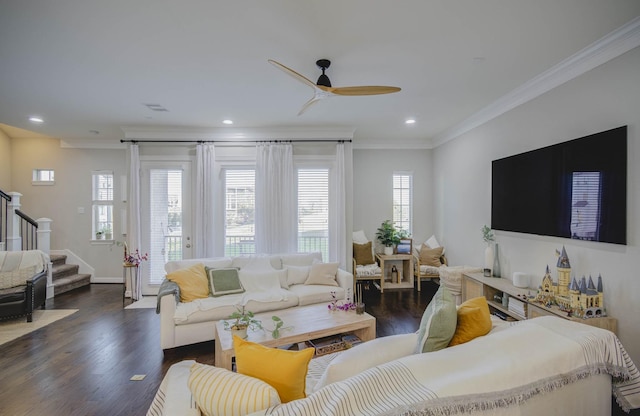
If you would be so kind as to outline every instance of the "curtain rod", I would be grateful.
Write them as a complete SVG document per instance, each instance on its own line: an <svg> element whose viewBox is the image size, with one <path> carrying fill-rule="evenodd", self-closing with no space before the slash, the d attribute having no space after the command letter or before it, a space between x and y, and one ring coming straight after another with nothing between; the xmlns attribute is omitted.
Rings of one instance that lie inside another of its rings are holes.
<svg viewBox="0 0 640 416"><path fill-rule="evenodd" d="M200 144L205 143L246 143L301 143L328 142L347 143L351 143L353 139L318 139L306 140L302 139L292 140L144 140L146 139L139 140L133 139L127 140L121 139L121 143L172 143L196 143Z"/></svg>

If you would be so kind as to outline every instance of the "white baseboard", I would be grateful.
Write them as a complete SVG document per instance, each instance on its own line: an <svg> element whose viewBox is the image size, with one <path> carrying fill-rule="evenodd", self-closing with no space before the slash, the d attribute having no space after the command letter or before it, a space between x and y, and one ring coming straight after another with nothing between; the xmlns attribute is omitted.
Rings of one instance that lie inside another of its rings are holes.
<svg viewBox="0 0 640 416"><path fill-rule="evenodd" d="M103 283L118 284L122 284L123 282L123 278L122 276L118 277L98 277L92 276L91 281L91 283Z"/></svg>

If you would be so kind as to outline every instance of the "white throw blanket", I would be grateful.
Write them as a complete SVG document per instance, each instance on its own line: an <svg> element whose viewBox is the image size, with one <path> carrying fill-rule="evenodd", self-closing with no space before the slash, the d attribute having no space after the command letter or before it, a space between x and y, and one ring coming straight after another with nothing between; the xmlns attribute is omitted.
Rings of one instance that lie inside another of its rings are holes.
<svg viewBox="0 0 640 416"><path fill-rule="evenodd" d="M557 389L591 375L607 373L613 377L613 393L624 410L640 407L640 378L637 369L613 332L553 317L543 317L516 323L509 328L467 343L433 353L411 355L368 370L352 378L329 385L303 400L298 400L269 409L263 414L280 416L363 415L394 415L404 413L415 415L454 415L480 409L494 409L521 404L533 397Z"/></svg>
<svg viewBox="0 0 640 416"><path fill-rule="evenodd" d="M35 272L38 273L44 270L45 265L49 260L48 256L43 252L39 250L30 250L26 251L0 251L0 272L11 272L20 269L26 269L31 267L35 267Z"/></svg>
<svg viewBox="0 0 640 416"><path fill-rule="evenodd" d="M0 251L0 289L2 289L25 285L26 280L45 269L45 264L49 263L49 258L47 254L39 250L31 250L27 251Z"/></svg>

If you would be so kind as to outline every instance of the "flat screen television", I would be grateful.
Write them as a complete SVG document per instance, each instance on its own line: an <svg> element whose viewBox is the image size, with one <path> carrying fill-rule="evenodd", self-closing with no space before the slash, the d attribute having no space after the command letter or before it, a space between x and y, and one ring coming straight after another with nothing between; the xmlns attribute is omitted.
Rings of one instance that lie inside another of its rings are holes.
<svg viewBox="0 0 640 416"><path fill-rule="evenodd" d="M492 187L491 228L499 230L619 244L626 244L627 170L627 125L614 129L520 154L492 161Z"/></svg>

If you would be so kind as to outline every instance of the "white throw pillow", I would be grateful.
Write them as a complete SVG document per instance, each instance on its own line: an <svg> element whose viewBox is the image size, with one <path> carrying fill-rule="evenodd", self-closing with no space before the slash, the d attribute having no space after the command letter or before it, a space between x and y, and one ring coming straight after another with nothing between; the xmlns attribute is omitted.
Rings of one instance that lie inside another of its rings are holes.
<svg viewBox="0 0 640 416"><path fill-rule="evenodd" d="M339 286L336 279L339 263L315 263L311 266L307 280L305 282L306 285L320 285Z"/></svg>
<svg viewBox="0 0 640 416"><path fill-rule="evenodd" d="M303 284L305 283L309 275L310 269L311 271L311 266L301 266L285 265L284 268L287 272L287 280L288 286Z"/></svg>
<svg viewBox="0 0 640 416"><path fill-rule="evenodd" d="M360 231L354 231L352 234L352 239L354 243L360 244L364 244L368 242L369 241L366 236L363 230L358 230Z"/></svg>
<svg viewBox="0 0 640 416"><path fill-rule="evenodd" d="M239 276L241 282L246 292L266 292L282 288L281 282L283 279L286 283L287 274L287 270L268 270L264 271L240 269Z"/></svg>
<svg viewBox="0 0 640 416"><path fill-rule="evenodd" d="M354 347L339 354L331 362L327 367L313 390L316 391L332 383L344 380L376 366L413 354L417 340L417 333L411 333L409 334L402 334L383 337L359 344Z"/></svg>
<svg viewBox="0 0 640 416"><path fill-rule="evenodd" d="M429 239L425 241L424 245L425 245L429 248L434 249L440 247L442 247L436 238L435 235L432 235ZM445 250L443 247L443 251L442 254L444 254Z"/></svg>

